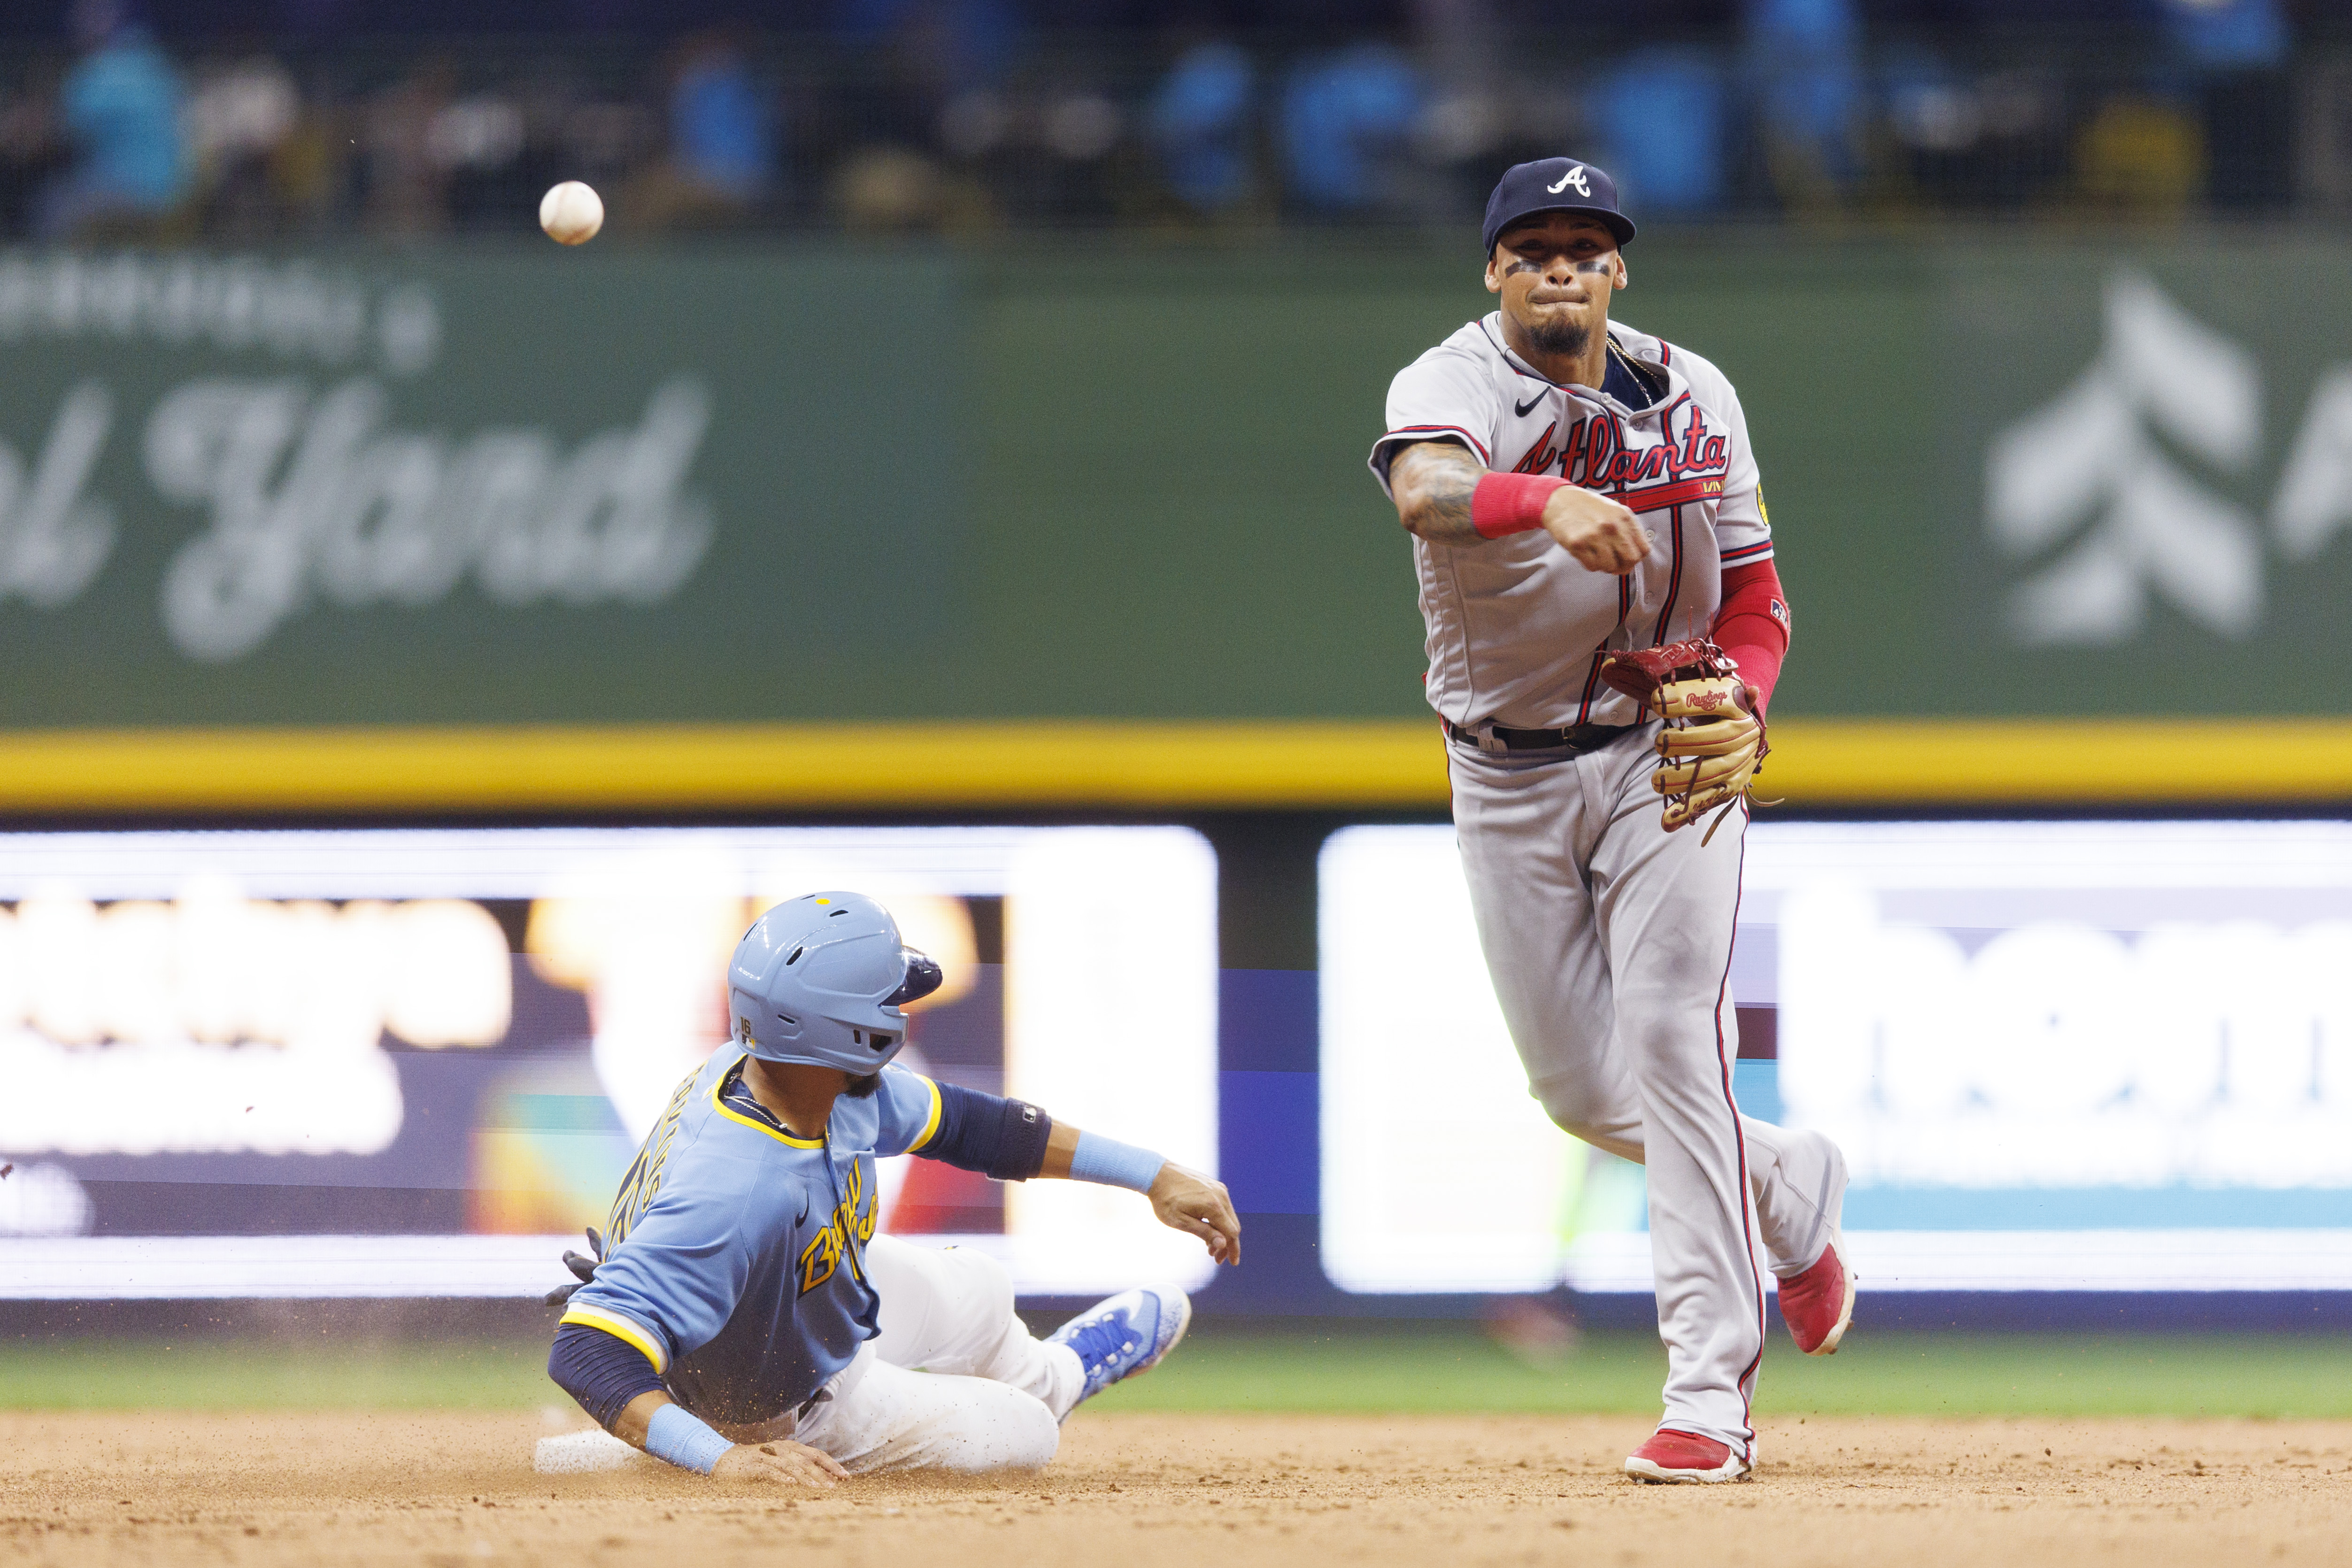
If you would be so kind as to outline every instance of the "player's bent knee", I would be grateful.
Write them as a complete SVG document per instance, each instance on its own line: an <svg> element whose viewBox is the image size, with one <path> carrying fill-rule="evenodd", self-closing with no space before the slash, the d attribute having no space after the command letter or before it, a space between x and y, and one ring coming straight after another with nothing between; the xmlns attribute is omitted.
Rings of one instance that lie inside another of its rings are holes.
<svg viewBox="0 0 2352 1568"><path fill-rule="evenodd" d="M1590 1126L1590 1099L1583 1086L1570 1079L1550 1079L1536 1087L1536 1096L1547 1115L1558 1127L1574 1136L1583 1137L1585 1128Z"/></svg>
<svg viewBox="0 0 2352 1568"><path fill-rule="evenodd" d="M967 1360L955 1369L985 1377L1003 1377L1006 1370L999 1364L1010 1342L1027 1342L1027 1332L1017 1314L1014 1289L1008 1271L997 1259L970 1248L950 1248L939 1255L950 1263L955 1274L957 1298L961 1304L958 1321L968 1325Z"/></svg>
<svg viewBox="0 0 2352 1568"><path fill-rule="evenodd" d="M932 1463L942 1468L971 1474L1010 1468L1039 1468L1050 1463L1057 1453L1061 1427L1050 1410L1036 1398L1001 1384L982 1384L975 1391L955 1434L938 1444Z"/></svg>
<svg viewBox="0 0 2352 1568"><path fill-rule="evenodd" d="M1001 1262L986 1254L966 1247L945 1249L940 1255L959 1273L962 1298L989 1313L1010 1317L1014 1310L1015 1292L1008 1271Z"/></svg>
<svg viewBox="0 0 2352 1568"><path fill-rule="evenodd" d="M1061 1428L1052 1411L1041 1402L1024 1394L1024 1406L1018 1416L1008 1423L1006 1465L1011 1468L1039 1468L1050 1463L1057 1455Z"/></svg>
<svg viewBox="0 0 2352 1568"><path fill-rule="evenodd" d="M1533 1087L1539 1104L1555 1125L1576 1138L1627 1158L1640 1160L1640 1143L1621 1136L1622 1114L1592 1083L1565 1076L1543 1080Z"/></svg>

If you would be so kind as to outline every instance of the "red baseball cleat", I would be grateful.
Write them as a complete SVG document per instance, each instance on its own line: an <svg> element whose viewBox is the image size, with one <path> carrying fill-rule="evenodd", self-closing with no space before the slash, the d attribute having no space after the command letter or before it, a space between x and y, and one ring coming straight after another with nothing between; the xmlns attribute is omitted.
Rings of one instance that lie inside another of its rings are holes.
<svg viewBox="0 0 2352 1568"><path fill-rule="evenodd" d="M1700 1436L1662 1428L1624 1462L1625 1474L1647 1484L1716 1483L1748 1479L1751 1469L1749 1458L1735 1454L1727 1445Z"/></svg>
<svg viewBox="0 0 2352 1568"><path fill-rule="evenodd" d="M1841 1258L1834 1235L1819 1259L1803 1272L1778 1282L1780 1311L1798 1347L1809 1355L1833 1355L1852 1321L1856 1297L1856 1277Z"/></svg>

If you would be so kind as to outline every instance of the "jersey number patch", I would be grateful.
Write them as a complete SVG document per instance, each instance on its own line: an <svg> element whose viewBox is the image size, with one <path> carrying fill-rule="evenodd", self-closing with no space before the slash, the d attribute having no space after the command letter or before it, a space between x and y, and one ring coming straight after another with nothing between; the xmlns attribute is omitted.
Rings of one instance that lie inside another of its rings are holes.
<svg viewBox="0 0 2352 1568"><path fill-rule="evenodd" d="M635 1221L652 1203L660 1187L667 1160L677 1132L680 1118L700 1073L698 1068L681 1080L663 1115L644 1143L620 1185L607 1217L607 1249L625 1239Z"/></svg>

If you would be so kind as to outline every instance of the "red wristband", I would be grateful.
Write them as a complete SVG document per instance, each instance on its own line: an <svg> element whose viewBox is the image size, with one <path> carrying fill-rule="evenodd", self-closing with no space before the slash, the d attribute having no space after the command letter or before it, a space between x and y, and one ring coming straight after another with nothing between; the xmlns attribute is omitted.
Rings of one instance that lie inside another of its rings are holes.
<svg viewBox="0 0 2352 1568"><path fill-rule="evenodd" d="M1515 473L1488 472L1480 478L1474 489L1471 517L1475 530L1488 540L1540 528L1544 505L1553 492L1566 486L1568 480L1553 476Z"/></svg>

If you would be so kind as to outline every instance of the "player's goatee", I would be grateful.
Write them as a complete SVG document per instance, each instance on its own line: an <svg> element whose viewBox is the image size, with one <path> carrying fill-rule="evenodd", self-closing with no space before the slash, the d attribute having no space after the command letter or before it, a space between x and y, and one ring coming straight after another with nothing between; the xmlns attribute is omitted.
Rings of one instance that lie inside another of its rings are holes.
<svg viewBox="0 0 2352 1568"><path fill-rule="evenodd" d="M1575 357L1583 353L1590 340L1591 329L1586 324L1575 322L1550 322L1527 328L1527 336L1531 347L1547 355Z"/></svg>
<svg viewBox="0 0 2352 1568"><path fill-rule="evenodd" d="M852 1079L844 1091L847 1097L859 1100L870 1098L877 1092L882 1081L880 1074L878 1072Z"/></svg>

